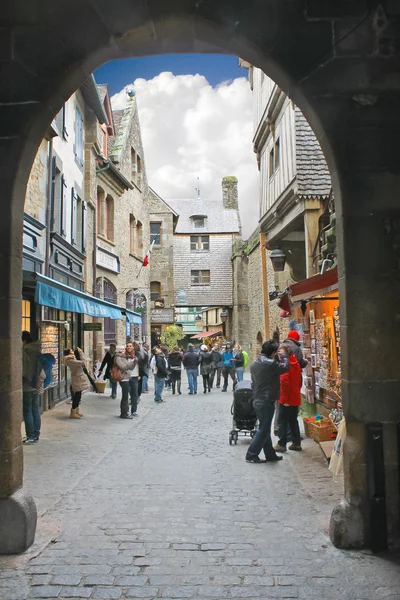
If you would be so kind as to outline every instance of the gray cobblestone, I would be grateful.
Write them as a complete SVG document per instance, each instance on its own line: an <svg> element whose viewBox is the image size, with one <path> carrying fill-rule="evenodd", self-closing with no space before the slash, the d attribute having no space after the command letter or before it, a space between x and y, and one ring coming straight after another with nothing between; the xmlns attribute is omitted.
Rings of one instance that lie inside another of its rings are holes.
<svg viewBox="0 0 400 600"><path fill-rule="evenodd" d="M87 393L84 398L85 418L81 428L67 427L64 417L68 408L61 405L43 416L41 443L25 451L25 488L39 502L39 535L42 521L57 522L58 537L34 558L8 557L0 560L0 598L6 600L62 598L173 600L181 598L228 600L247 598L255 600L399 600L400 574L398 561L361 552L341 552L332 547L326 533L332 504L342 495L340 485L333 482L317 445L309 439L304 441L304 452L291 457L288 452L282 462L272 467L245 464L244 456L248 442L244 440L231 447L227 444L227 433L231 425L230 410L231 397L215 391L205 397L169 396L165 405L155 406L150 397L143 398L140 408L141 420L122 422L118 418L118 401L103 402Z"/></svg>

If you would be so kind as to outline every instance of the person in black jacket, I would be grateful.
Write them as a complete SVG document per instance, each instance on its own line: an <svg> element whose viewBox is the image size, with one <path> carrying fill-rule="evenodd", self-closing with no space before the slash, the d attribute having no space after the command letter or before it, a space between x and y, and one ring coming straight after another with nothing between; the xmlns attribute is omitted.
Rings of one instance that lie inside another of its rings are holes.
<svg viewBox="0 0 400 600"><path fill-rule="evenodd" d="M175 346L173 351L169 353L168 360L169 369L170 373L172 388L172 393L174 396L177 387L178 394L181 394L181 376L182 364L183 360L182 355L178 346Z"/></svg>
<svg viewBox="0 0 400 600"><path fill-rule="evenodd" d="M215 373L217 376L216 383L216 387L219 388L221 379L222 367L222 354L217 344L215 344L212 349L211 353L212 359L212 365L210 377L210 387L213 388Z"/></svg>
<svg viewBox="0 0 400 600"><path fill-rule="evenodd" d="M199 358L199 354L195 352L193 344L188 344L188 351L184 355L183 360L183 364L186 370L188 379L189 389L189 395L197 394L197 382L198 372Z"/></svg>
<svg viewBox="0 0 400 600"><path fill-rule="evenodd" d="M167 362L162 351L160 347L156 346L153 349L154 354L152 359L150 365L154 373L154 384L155 402L160 403L165 401L162 398L162 390L163 392L165 378L168 376L167 367Z"/></svg>
<svg viewBox="0 0 400 600"><path fill-rule="evenodd" d="M202 345L199 356L200 364L200 373L203 379L203 393L211 392L210 377L212 366L212 356L208 349L206 345Z"/></svg>
<svg viewBox="0 0 400 600"><path fill-rule="evenodd" d="M98 378L100 376L105 366L106 366L105 373L103 379L106 380L110 380L111 390L111 398L115 399L117 396L117 382L115 382L110 379L111 371L114 361L116 350L116 344L110 344L109 349L106 353L104 357L98 372Z"/></svg>

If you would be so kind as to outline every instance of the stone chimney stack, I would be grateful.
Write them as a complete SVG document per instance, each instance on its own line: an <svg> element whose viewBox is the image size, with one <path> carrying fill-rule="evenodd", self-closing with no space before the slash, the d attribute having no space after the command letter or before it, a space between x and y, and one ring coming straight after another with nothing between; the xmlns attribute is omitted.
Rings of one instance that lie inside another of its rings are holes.
<svg viewBox="0 0 400 600"><path fill-rule="evenodd" d="M225 209L238 210L238 182L237 177L232 176L222 178L222 185L223 205Z"/></svg>

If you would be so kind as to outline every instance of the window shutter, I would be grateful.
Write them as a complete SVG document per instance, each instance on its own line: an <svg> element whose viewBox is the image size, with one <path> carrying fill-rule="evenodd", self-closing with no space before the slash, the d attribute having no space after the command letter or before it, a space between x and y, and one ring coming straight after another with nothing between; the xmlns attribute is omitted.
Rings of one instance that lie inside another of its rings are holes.
<svg viewBox="0 0 400 600"><path fill-rule="evenodd" d="M84 255L86 253L87 237L87 206L86 202L82 202L82 248L81 250Z"/></svg>
<svg viewBox="0 0 400 600"><path fill-rule="evenodd" d="M61 175L61 182L60 205L60 234L64 237L66 237L66 219L67 197L67 184L64 175Z"/></svg>
<svg viewBox="0 0 400 600"><path fill-rule="evenodd" d="M71 244L75 246L77 239L77 196L73 187L71 189Z"/></svg>
<svg viewBox="0 0 400 600"><path fill-rule="evenodd" d="M82 115L78 107L76 107L76 111L75 116L76 119L75 124L75 143L76 153L75 151L77 161L82 167L83 163L83 122Z"/></svg>
<svg viewBox="0 0 400 600"><path fill-rule="evenodd" d="M63 109L63 115L62 132L64 139L67 139L68 137L67 127L68 117L68 102L69 101L65 102Z"/></svg>
<svg viewBox="0 0 400 600"><path fill-rule="evenodd" d="M55 214L56 190L56 157L53 155L51 163L51 185L50 208L50 215L51 231L54 231L56 229Z"/></svg>

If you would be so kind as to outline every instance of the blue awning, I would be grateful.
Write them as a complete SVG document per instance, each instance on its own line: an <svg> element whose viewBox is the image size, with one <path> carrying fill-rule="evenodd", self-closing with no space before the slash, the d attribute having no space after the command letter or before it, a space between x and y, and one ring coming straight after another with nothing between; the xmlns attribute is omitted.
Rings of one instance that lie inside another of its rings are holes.
<svg viewBox="0 0 400 600"><path fill-rule="evenodd" d="M95 317L105 318L107 317L116 320L122 320L123 318L121 307L108 302L85 293L68 287L62 284L42 275L36 274L36 279L35 302L44 306L76 313L86 314Z"/></svg>
<svg viewBox="0 0 400 600"><path fill-rule="evenodd" d="M142 320L140 315L134 312L127 310L125 310L127 322L128 322L131 324L142 324Z"/></svg>

